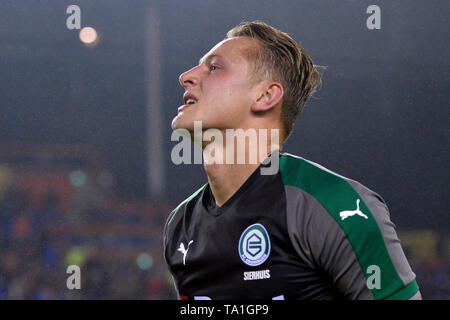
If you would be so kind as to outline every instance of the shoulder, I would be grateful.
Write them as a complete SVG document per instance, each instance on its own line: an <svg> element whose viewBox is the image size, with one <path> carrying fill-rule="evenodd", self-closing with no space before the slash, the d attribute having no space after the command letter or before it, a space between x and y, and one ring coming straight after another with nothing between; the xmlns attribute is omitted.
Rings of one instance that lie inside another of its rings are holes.
<svg viewBox="0 0 450 320"><path fill-rule="evenodd" d="M304 190L314 196L320 197L333 196L335 191L350 191L353 183L356 185L360 185L360 183L339 174L319 164L301 157L286 153L282 153L280 157L280 169L283 182L284 185L291 186Z"/></svg>
<svg viewBox="0 0 450 320"><path fill-rule="evenodd" d="M359 248L357 254L363 254L370 251L362 250L362 244L367 243L366 239L377 239L376 243L382 245L382 240L378 215L388 217L388 211L383 201L378 198L375 193L360 183L338 174L316 163L297 156L287 154L280 158L280 169L286 194L287 212L287 217L293 238L300 239L299 246L313 249L310 253L312 260L322 260L335 251L336 241L344 243L347 248Z"/></svg>
<svg viewBox="0 0 450 320"><path fill-rule="evenodd" d="M182 217L188 208L194 205L198 199L201 193L205 188L207 184L205 184L201 187L191 195L180 203L169 215L166 221L164 229L164 242L166 243L167 239L167 235L171 226L172 225L178 220L182 219Z"/></svg>
<svg viewBox="0 0 450 320"><path fill-rule="evenodd" d="M355 235L361 236L362 234L369 235L378 234L383 227L391 224L389 220L389 212L386 204L382 197L372 190L357 181L345 177L309 160L289 154L284 154L280 159L280 169L283 183L285 187L290 214L296 215L300 213L298 208L302 209L301 214L304 218L316 221L319 228L324 225L324 220L334 221L328 226L342 229L348 237Z"/></svg>
<svg viewBox="0 0 450 320"><path fill-rule="evenodd" d="M207 185L208 184L205 184L197 190L187 198L180 203L171 213L172 214L174 214L182 209L183 209L189 204L196 201L199 195L204 189Z"/></svg>
<svg viewBox="0 0 450 320"><path fill-rule="evenodd" d="M347 239L352 238L356 241L362 240L361 234L368 236L373 232L378 233L379 229L372 213L368 208L367 203L373 206L375 202L379 202L375 205L385 205L381 198L375 197L376 193L359 183L330 170L321 165L301 157L284 153L280 157L280 171L286 195L287 215L289 230L292 239L297 239L301 248L316 248L308 254L314 255L314 251L323 253L324 247L333 242L338 238ZM375 214L387 214L387 207L384 212L373 210Z"/></svg>
<svg viewBox="0 0 450 320"><path fill-rule="evenodd" d="M280 170L283 183L286 188L296 190L290 193L305 193L309 196L314 198L331 215L337 220L341 220L341 212L347 210L356 209L359 203L359 208L363 208L369 211L369 206L386 206L383 198L375 192L359 182L341 175L321 165L309 160L293 155L287 153L283 153L280 158Z"/></svg>

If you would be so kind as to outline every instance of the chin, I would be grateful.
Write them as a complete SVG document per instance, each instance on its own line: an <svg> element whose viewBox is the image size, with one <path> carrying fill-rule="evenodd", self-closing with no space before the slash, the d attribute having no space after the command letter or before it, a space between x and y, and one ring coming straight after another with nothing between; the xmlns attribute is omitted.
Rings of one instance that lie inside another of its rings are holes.
<svg viewBox="0 0 450 320"><path fill-rule="evenodd" d="M174 130L179 129L178 124L176 120L176 119L175 117L172 121L171 126L172 130Z"/></svg>
<svg viewBox="0 0 450 320"><path fill-rule="evenodd" d="M183 118L179 115L172 120L171 126L173 130L181 129L185 129L189 131L193 131L194 127L194 125L193 121L186 121L186 119L181 119Z"/></svg>

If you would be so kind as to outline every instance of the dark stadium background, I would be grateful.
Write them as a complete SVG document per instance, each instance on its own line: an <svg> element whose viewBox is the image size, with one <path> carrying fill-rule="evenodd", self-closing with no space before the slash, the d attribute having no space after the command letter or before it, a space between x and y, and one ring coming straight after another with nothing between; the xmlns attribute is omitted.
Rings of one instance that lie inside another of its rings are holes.
<svg viewBox="0 0 450 320"><path fill-rule="evenodd" d="M0 1L0 299L176 299L162 256L162 227L169 212L207 180L201 165L173 165L170 156L172 147L170 123L182 101L183 88L177 83L179 74L196 64L199 58L224 37L227 30L243 20L262 20L288 33L303 45L316 64L324 66L323 84L300 117L284 151L302 156L358 181L381 194L387 203L404 248L425 299L449 299L449 169L449 44L448 1L352 1L348 0L270 1L161 1L126 0L54 1ZM88 47L78 40L79 31L66 28L67 7L73 3L81 8L81 27L92 26L100 34L96 47ZM70 264L81 265L82 285L81 290L68 290L66 268ZM366 8L373 3L381 7L381 30L368 30Z"/></svg>

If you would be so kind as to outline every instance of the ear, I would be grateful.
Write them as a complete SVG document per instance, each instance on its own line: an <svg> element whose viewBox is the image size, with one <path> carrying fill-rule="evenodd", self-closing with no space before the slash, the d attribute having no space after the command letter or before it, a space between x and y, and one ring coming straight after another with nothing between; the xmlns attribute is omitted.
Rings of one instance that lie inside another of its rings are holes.
<svg viewBox="0 0 450 320"><path fill-rule="evenodd" d="M280 102L282 98L284 93L283 88L281 84L277 82L264 82L258 87L257 94L257 98L251 108L252 112L260 112L267 111L276 106Z"/></svg>

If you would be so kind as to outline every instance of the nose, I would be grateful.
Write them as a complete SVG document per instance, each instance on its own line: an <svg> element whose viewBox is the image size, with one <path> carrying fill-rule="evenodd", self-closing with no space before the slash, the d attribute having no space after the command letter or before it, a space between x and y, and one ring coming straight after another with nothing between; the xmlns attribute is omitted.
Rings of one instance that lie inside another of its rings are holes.
<svg viewBox="0 0 450 320"><path fill-rule="evenodd" d="M195 67L183 73L179 76L179 81L181 85L185 88L194 85L198 83L198 78L195 74Z"/></svg>

